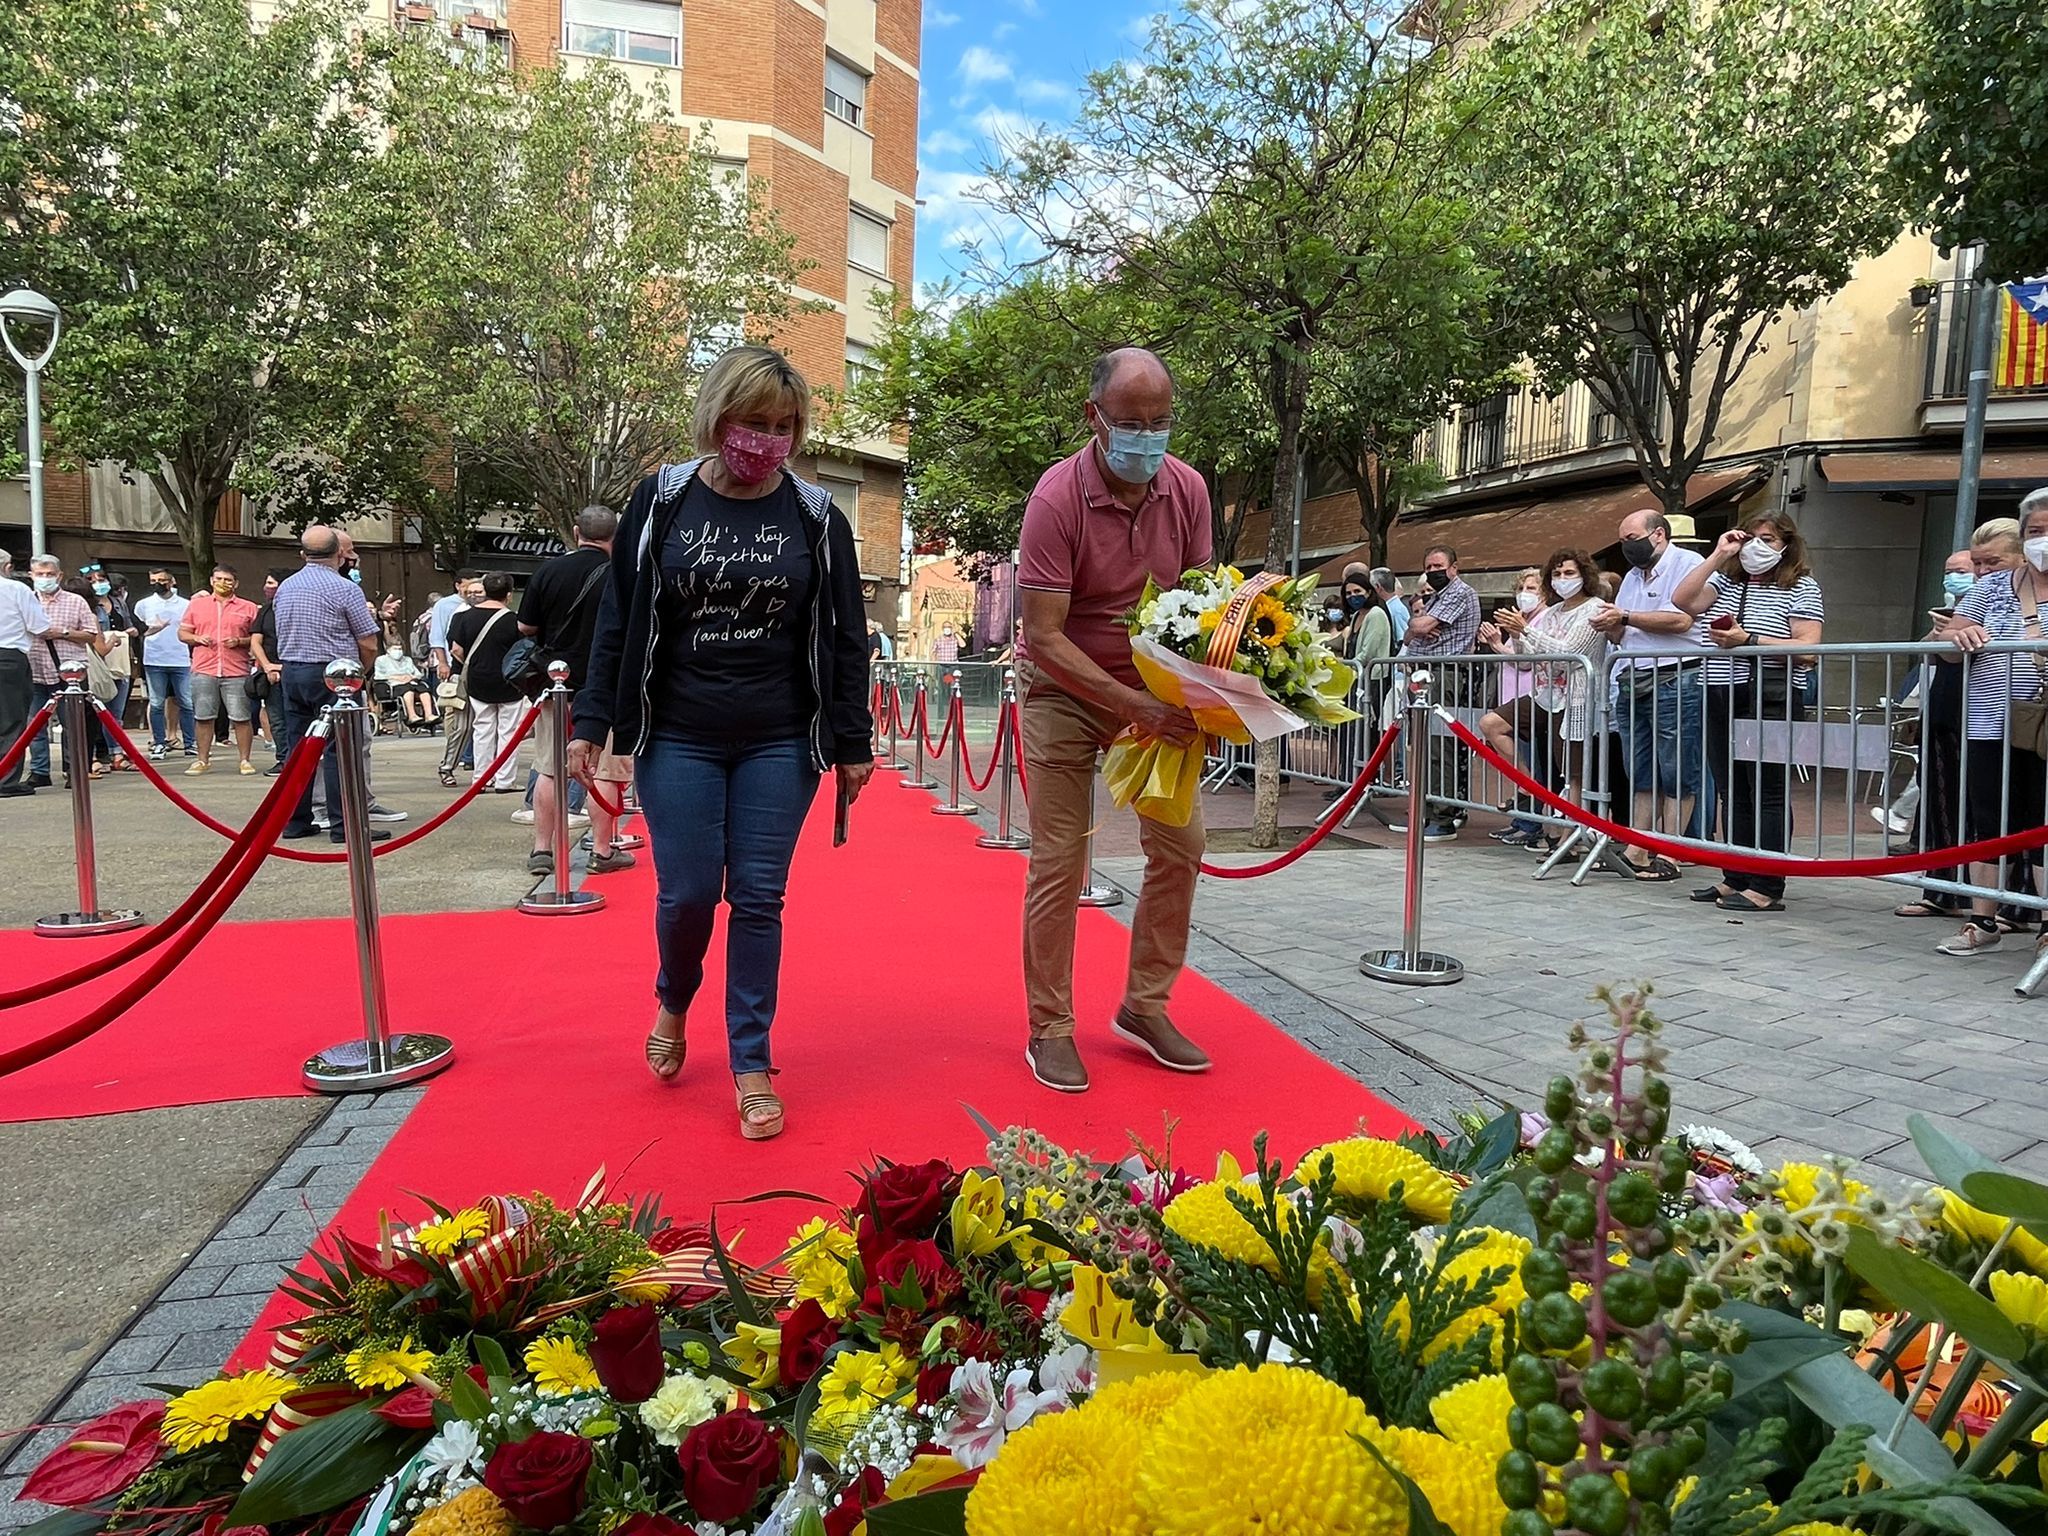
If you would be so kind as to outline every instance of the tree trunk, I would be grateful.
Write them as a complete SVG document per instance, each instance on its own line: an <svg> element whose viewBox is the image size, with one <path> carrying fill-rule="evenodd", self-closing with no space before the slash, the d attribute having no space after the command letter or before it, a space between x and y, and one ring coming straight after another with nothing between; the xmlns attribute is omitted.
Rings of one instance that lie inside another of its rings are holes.
<svg viewBox="0 0 2048 1536"><path fill-rule="evenodd" d="M226 489L225 483L209 483L202 472L185 463L160 458L159 468L146 472L170 516L187 560L186 592L204 591L214 564L214 513Z"/></svg>
<svg viewBox="0 0 2048 1536"><path fill-rule="evenodd" d="M1308 355L1305 345L1288 349L1277 357L1276 424L1278 428L1269 526L1264 570L1286 572L1291 552L1293 512L1302 424L1305 416L1309 383ZM1255 796L1251 843L1262 850L1277 847L1279 839L1279 741L1260 742L1255 754Z"/></svg>

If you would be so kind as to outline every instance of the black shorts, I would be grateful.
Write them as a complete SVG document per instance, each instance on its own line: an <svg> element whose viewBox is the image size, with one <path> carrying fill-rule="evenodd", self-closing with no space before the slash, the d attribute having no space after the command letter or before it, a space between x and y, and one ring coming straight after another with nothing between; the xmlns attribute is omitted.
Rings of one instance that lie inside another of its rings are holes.
<svg viewBox="0 0 2048 1536"><path fill-rule="evenodd" d="M2048 817L2044 810L2044 785L2048 785L2048 762L2023 748L2006 749L2001 742L1969 741L1964 750L1966 842L1979 842L2042 826Z"/></svg>

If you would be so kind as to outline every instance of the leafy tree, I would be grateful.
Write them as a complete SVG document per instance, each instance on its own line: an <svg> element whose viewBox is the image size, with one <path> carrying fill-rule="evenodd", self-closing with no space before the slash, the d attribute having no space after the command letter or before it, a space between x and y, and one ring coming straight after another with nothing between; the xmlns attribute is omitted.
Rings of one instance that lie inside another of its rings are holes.
<svg viewBox="0 0 2048 1536"><path fill-rule="evenodd" d="M1563 0L1485 48L1467 76L1473 185L1491 204L1502 288L1516 306L1512 329L1548 390L1581 378L1622 423L1645 480L1670 513L1685 510L1685 485L1711 448L1728 394L1785 312L1815 303L1843 286L1858 260L1887 248L1908 220L1908 199L1888 153L1908 121L1895 61L1922 48L1897 0Z"/></svg>
<svg viewBox="0 0 2048 1536"><path fill-rule="evenodd" d="M347 460L356 450L339 403L385 373L390 295L379 274L394 234L385 202L373 194L383 42L355 34L358 7L343 0L287 0L261 29L240 0L20 0L0 10L0 226L7 230L7 265L64 306L68 329L48 373L53 448L72 460L114 459L155 486L172 519L196 581L212 565L214 513L228 489L258 476L253 448L289 441Z"/></svg>
<svg viewBox="0 0 2048 1536"><path fill-rule="evenodd" d="M790 236L768 211L764 188L719 169L710 132L690 135L612 69L451 70L424 44L401 52L387 170L408 236L396 280L410 314L401 381L415 412L445 422L459 463L486 471L544 524L567 537L577 510L595 500L620 506L652 463L686 453L696 384L708 363L742 336L767 341L796 307L789 293L801 272Z"/></svg>
<svg viewBox="0 0 2048 1536"><path fill-rule="evenodd" d="M1937 239L1946 246L1985 242L1983 274L1992 281L2010 281L2048 273L2048 32L2037 0L1921 0L1917 45L1909 50L1912 101L1918 115L1913 132L1899 143L1899 159L1935 215Z"/></svg>

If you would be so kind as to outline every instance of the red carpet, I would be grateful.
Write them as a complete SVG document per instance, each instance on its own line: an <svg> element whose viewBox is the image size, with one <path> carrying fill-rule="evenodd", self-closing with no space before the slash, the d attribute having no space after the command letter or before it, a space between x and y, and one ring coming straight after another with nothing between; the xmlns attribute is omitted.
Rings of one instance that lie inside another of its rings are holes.
<svg viewBox="0 0 2048 1536"><path fill-rule="evenodd" d="M789 893L782 1007L774 1039L791 1129L773 1143L740 1138L722 1033L722 932L691 1025L691 1056L677 1085L658 1084L642 1064L640 1043L652 1018L651 869L600 880L608 908L592 917L535 918L509 911L387 918L384 927L392 1027L447 1033L459 1054L363 1181L341 1221L360 1229L409 1189L459 1203L492 1191L539 1190L570 1199L601 1163L629 1190L662 1189L675 1217L698 1215L713 1202L780 1187L845 1198L844 1174L877 1156L975 1158L982 1140L962 1104L1000 1125L1028 1121L1065 1144L1120 1156L1132 1131L1156 1145L1172 1117L1176 1160L1194 1169L1270 1128L1276 1153L1296 1152L1364 1122L1383 1135L1406 1127L1405 1117L1195 973L1176 990L1175 1019L1215 1057L1215 1071L1195 1078L1170 1075L1107 1034L1120 995L1128 932L1107 913L1081 912L1076 1000L1095 1087L1081 1097L1050 1093L1027 1076L1018 933L1024 857L975 848L973 823L929 816L930 797L880 778L855 809L849 845L831 848L829 798L808 824ZM343 920L223 924L156 993L96 1037L0 1083L0 1123L297 1093L302 1057L360 1030L351 926ZM51 942L19 931L0 934L0 973L12 979L52 974L119 940ZM0 1043L14 1044L66 1022L119 982L102 981L60 1000L0 1016ZM745 1209L722 1222L774 1243L787 1229L786 1212Z"/></svg>

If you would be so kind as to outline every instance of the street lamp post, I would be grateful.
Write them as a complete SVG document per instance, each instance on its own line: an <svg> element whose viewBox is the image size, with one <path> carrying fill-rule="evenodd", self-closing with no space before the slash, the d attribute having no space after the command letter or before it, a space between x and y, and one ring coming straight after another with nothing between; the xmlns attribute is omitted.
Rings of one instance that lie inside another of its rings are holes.
<svg viewBox="0 0 2048 1536"><path fill-rule="evenodd" d="M62 329L62 312L52 299L23 286L0 295L0 341L26 377L27 453L31 528L31 553L45 553L48 548L45 522L40 410L40 373L53 353ZM47 327L47 339L38 353L26 353L17 344L8 324L10 320L27 322Z"/></svg>

